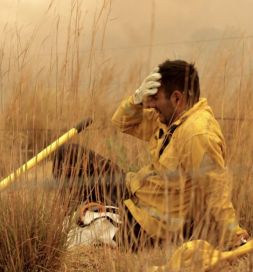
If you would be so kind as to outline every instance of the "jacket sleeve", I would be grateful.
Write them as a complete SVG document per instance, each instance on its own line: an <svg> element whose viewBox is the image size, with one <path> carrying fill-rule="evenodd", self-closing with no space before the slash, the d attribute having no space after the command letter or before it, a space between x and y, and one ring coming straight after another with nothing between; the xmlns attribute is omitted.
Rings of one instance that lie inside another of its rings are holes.
<svg viewBox="0 0 253 272"><path fill-rule="evenodd" d="M130 97L122 101L120 105L114 114L112 118L112 123L123 132L147 141L149 140L158 126L157 119L155 112L151 109L143 109L143 105L134 105L132 95Z"/></svg>
<svg viewBox="0 0 253 272"><path fill-rule="evenodd" d="M216 222L217 229L219 236L219 241L221 245L231 245L236 236L241 234L245 231L239 227L235 212L231 200L231 191L232 187L231 180L226 169L224 159L224 144L222 139L215 135L200 134L194 136L186 143L183 151L185 160L182 164L184 167L187 174L191 179L196 190L195 193L195 201L199 203L196 208L201 209L199 206L204 205L204 211L209 217L209 223L213 224L212 219Z"/></svg>

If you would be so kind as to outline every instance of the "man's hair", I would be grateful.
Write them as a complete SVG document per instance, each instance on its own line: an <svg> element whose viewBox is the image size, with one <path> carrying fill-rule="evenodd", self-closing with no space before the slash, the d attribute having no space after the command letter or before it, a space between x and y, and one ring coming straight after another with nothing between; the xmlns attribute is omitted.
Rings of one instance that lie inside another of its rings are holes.
<svg viewBox="0 0 253 272"><path fill-rule="evenodd" d="M167 59L165 62L159 65L159 71L162 77L161 80L161 86L164 87L165 91L167 97L170 97L174 90L178 90L186 94L187 101L190 106L194 104L199 100L200 92L199 78L198 73L196 69L193 64L190 64L185 61L181 60L176 60L172 61Z"/></svg>

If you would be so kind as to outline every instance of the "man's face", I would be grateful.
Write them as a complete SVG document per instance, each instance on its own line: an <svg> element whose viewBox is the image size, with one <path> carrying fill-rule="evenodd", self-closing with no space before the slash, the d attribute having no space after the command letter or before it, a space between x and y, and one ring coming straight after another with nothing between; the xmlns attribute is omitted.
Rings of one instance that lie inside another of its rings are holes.
<svg viewBox="0 0 253 272"><path fill-rule="evenodd" d="M146 99L145 106L147 106L149 108L154 108L159 115L159 118L161 122L168 125L172 123L174 120L176 116L176 108L173 104L170 98L166 97L166 95L163 87L160 87L155 95L149 96Z"/></svg>

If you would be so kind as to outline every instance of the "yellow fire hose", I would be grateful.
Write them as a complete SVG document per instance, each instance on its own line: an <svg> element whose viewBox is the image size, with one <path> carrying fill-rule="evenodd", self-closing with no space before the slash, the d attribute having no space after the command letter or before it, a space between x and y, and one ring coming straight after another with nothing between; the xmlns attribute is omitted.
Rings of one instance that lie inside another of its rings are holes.
<svg viewBox="0 0 253 272"><path fill-rule="evenodd" d="M87 118L81 122L73 128L68 131L48 146L40 152L35 156L29 160L20 167L13 172L2 180L0 182L0 192L7 188L16 178L33 167L38 163L47 157L62 145L71 139L71 138L79 133L87 127L92 123L92 119L91 118Z"/></svg>
<svg viewBox="0 0 253 272"><path fill-rule="evenodd" d="M206 241L202 240L194 240L185 243L174 252L171 257L167 265L161 266L154 266L149 269L148 272L152 272L173 271L177 272L186 270L191 272L200 271L208 271L213 268L214 268L222 262L227 261L233 260L239 257L253 252L253 240L248 241L247 243L239 247L229 251L221 251L216 249L210 244Z"/></svg>

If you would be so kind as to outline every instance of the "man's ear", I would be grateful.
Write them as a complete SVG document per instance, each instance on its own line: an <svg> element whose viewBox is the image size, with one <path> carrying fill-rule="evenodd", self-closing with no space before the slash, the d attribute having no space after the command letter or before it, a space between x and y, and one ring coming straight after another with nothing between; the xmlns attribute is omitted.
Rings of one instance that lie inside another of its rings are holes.
<svg viewBox="0 0 253 272"><path fill-rule="evenodd" d="M173 92L170 97L172 104L174 107L178 107L182 105L183 101L183 93L178 90L177 90L173 91Z"/></svg>

